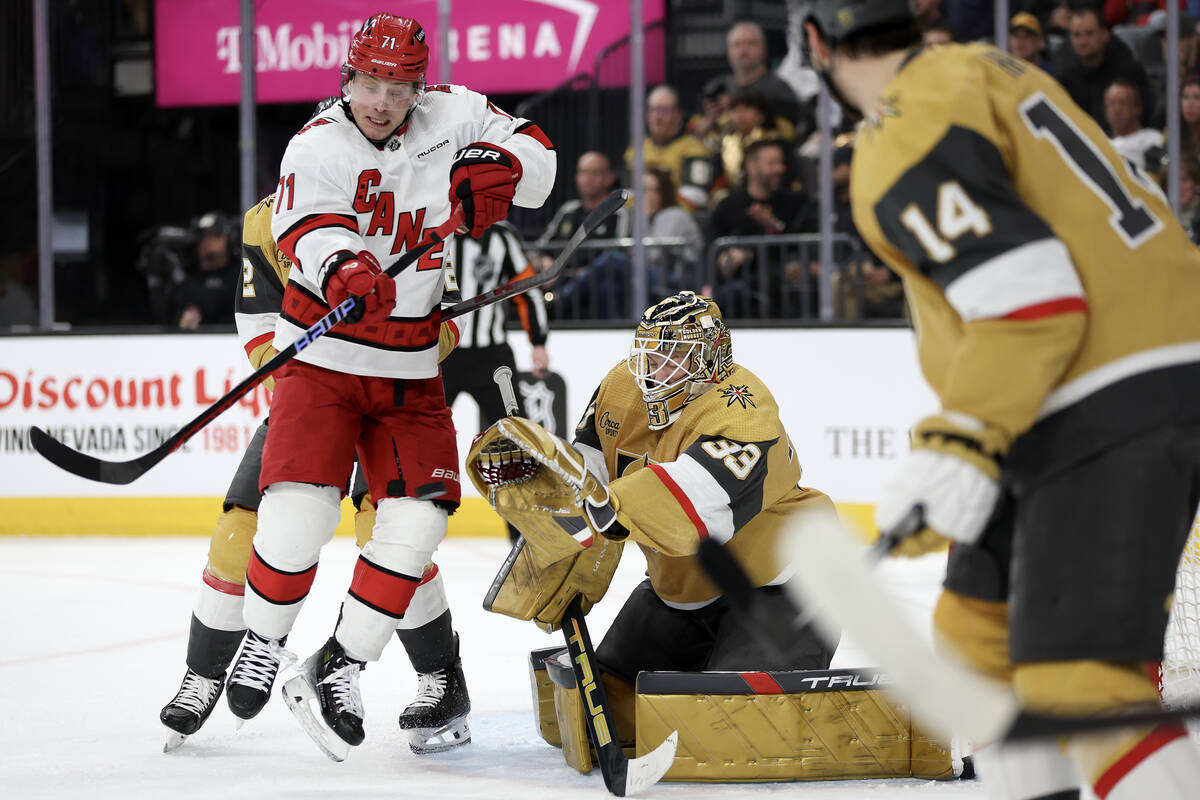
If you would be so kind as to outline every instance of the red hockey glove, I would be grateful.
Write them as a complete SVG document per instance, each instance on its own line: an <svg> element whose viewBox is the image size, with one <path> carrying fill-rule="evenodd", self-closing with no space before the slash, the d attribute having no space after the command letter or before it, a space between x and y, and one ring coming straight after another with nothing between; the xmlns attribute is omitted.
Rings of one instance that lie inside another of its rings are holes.
<svg viewBox="0 0 1200 800"><path fill-rule="evenodd" d="M324 296L332 309L352 295L362 300L344 320L352 324L362 321L379 322L385 321L396 305L396 288L394 280L383 273L377 259L368 251L361 251L356 255L342 250L327 260L322 285Z"/></svg>
<svg viewBox="0 0 1200 800"><path fill-rule="evenodd" d="M522 166L515 156L499 147L485 142L475 142L458 151L453 159L451 168L449 197L452 207L461 204L464 214L465 225L473 238L478 238L487 227L506 218L515 192L515 185L522 175Z"/></svg>

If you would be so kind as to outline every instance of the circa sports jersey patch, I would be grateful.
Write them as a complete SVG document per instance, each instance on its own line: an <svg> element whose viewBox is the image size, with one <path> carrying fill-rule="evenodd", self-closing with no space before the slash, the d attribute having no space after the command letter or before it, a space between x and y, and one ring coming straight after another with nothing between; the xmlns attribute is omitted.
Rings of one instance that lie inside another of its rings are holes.
<svg viewBox="0 0 1200 800"><path fill-rule="evenodd" d="M727 398L727 407L731 407L735 402L740 403L742 408L753 407L757 407L753 399L753 394L749 389L748 385L731 385L719 390L720 396Z"/></svg>

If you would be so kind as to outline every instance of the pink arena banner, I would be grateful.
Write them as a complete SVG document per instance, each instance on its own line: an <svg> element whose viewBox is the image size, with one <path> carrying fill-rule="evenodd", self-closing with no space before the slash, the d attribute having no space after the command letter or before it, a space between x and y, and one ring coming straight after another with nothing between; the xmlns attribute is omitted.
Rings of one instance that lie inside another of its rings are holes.
<svg viewBox="0 0 1200 800"><path fill-rule="evenodd" d="M549 89L580 73L591 72L597 54L630 33L630 3L601 0L452 0L450 39L451 81L485 93L518 93ZM434 0L407 0L390 5L376 0L262 0L256 2L255 30L257 97L259 103L305 102L338 93L340 71L352 35L369 15L382 11L416 18L424 27L431 50L428 82L444 82L439 73L438 3ZM155 0L155 81L158 106L230 105L239 102L242 65L238 0ZM661 80L663 69L662 35L646 38L656 44L646 52L647 81ZM646 23L663 20L664 0L644 0L643 17Z"/></svg>

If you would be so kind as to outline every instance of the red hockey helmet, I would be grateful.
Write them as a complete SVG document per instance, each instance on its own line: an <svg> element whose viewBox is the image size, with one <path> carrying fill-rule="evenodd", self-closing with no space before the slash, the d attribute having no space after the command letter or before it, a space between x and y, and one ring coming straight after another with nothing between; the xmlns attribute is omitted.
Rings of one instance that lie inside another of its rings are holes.
<svg viewBox="0 0 1200 800"><path fill-rule="evenodd" d="M412 81L423 85L429 58L429 51L421 25L415 19L380 13L368 18L359 31L352 37L347 58L347 66L355 71L389 80Z"/></svg>

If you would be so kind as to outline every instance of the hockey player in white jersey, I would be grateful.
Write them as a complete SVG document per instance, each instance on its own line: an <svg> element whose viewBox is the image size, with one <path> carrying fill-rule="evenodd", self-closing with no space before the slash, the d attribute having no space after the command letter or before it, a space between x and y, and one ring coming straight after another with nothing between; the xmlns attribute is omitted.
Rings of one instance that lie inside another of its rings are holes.
<svg viewBox="0 0 1200 800"><path fill-rule="evenodd" d="M285 684L285 698L316 743L338 761L365 737L358 672L378 657L408 605L460 499L456 439L437 367L444 244L440 244L393 280L381 270L460 210L464 220L458 231L476 236L506 215L512 202L528 207L542 206L552 186L557 162L548 139L535 124L505 114L480 95L460 86L424 86L429 53L420 24L408 18L377 13L353 36L343 74L343 103L311 120L291 139L282 161L271 232L293 265L275 335L275 348L290 346L312 324L350 296L362 298L353 317L303 350L278 373L260 479L264 494L247 574L245 609L247 641L231 675L231 693L240 672L276 672L285 639L312 584L321 547L330 539L339 517L339 503L356 451L378 510L372 538L358 560L333 636L303 666L301 676ZM306 711L308 694L319 700L320 719ZM447 696L453 687L428 687L432 695Z"/></svg>

